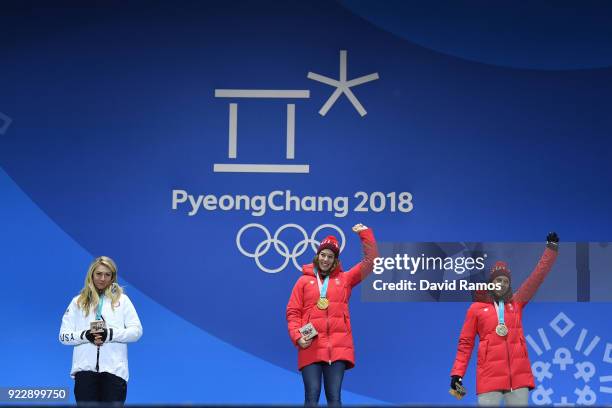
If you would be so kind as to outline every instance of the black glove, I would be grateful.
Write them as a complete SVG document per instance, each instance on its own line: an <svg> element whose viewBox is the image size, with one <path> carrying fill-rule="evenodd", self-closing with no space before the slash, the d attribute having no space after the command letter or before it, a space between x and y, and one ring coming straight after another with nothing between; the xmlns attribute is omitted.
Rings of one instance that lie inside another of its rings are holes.
<svg viewBox="0 0 612 408"><path fill-rule="evenodd" d="M548 248L556 250L558 248L559 238L556 232L549 232L546 238L547 244L546 244Z"/></svg>
<svg viewBox="0 0 612 408"><path fill-rule="evenodd" d="M455 375L454 374L451 378L450 388L457 391L457 384L462 385L462 377Z"/></svg>
<svg viewBox="0 0 612 408"><path fill-rule="evenodd" d="M85 334L86 339L93 344L95 339L95 337L93 333L92 334L90 330L87 330Z"/></svg>
<svg viewBox="0 0 612 408"><path fill-rule="evenodd" d="M108 333L107 329L103 329L103 332L93 333L89 330L86 331L85 336L90 343L95 344L95 338L96 336L100 336L103 342L105 342L107 338L107 333Z"/></svg>

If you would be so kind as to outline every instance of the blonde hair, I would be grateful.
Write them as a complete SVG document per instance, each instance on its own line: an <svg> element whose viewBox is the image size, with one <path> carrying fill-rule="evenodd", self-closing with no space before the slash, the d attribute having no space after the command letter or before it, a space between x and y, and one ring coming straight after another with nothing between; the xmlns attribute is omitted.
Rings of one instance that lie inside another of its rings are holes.
<svg viewBox="0 0 612 408"><path fill-rule="evenodd" d="M98 292L93 282L93 273L97 266L102 265L110 269L111 273L111 284L105 289L104 294L105 297L111 299L111 307L114 309L119 304L119 299L123 292L123 289L117 284L117 267L115 263L111 258L104 256L100 256L92 261L88 269L85 279L84 287L80 292L77 302L78 307L82 310L86 316L96 307L98 306L100 299Z"/></svg>

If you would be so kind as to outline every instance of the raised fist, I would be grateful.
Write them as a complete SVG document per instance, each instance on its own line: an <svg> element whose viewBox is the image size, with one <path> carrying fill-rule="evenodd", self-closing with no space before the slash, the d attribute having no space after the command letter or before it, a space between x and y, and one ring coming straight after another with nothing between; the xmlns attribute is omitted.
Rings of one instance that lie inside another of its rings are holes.
<svg viewBox="0 0 612 408"><path fill-rule="evenodd" d="M549 232L546 238L547 243L557 243L558 245L559 239L559 238L556 232Z"/></svg>
<svg viewBox="0 0 612 408"><path fill-rule="evenodd" d="M364 225L359 223L353 226L352 229L354 232L358 233L362 231L367 229L369 227L364 226Z"/></svg>

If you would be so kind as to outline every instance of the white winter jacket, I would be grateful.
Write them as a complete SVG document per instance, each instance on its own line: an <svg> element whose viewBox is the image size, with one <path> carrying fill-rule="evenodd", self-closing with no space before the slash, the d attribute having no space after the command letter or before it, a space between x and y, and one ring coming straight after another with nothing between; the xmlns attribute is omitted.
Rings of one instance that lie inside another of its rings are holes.
<svg viewBox="0 0 612 408"><path fill-rule="evenodd" d="M98 365L98 372L107 372L120 377L127 381L129 377L127 347L126 343L138 341L142 334L142 326L134 307L127 295L122 294L119 300L119 304L112 309L110 299L105 298L101 314L106 323L108 329L107 338L103 345L98 348L87 340L85 333L90 327L90 323L96 319L96 308L86 316L77 304L78 296L73 298L63 317L59 335L59 339L62 344L74 346L71 375L74 379L75 372L84 371L95 371Z"/></svg>

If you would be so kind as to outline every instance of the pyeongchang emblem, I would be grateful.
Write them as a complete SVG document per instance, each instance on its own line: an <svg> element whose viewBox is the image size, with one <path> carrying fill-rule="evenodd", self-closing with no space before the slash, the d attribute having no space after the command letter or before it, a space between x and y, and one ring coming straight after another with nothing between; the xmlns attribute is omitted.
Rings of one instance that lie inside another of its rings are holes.
<svg viewBox="0 0 612 408"><path fill-rule="evenodd" d="M537 329L539 343L530 335L526 335L527 342L535 352L538 360L532 364L532 371L536 381L536 387L531 394L532 402L536 405L570 406L579 405L606 405L611 403L609 396L612 392L612 343L604 343L599 336L590 334L586 328L577 329L575 322L570 319L565 313L560 312L549 324L554 340L552 345L544 328ZM573 386L553 388L555 383L568 381Z"/></svg>

